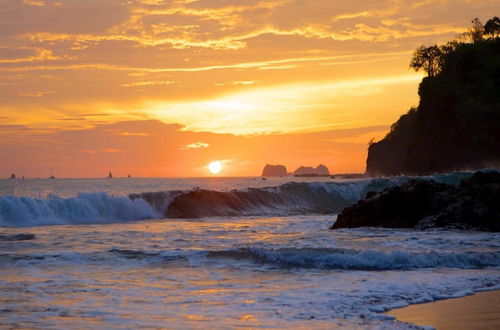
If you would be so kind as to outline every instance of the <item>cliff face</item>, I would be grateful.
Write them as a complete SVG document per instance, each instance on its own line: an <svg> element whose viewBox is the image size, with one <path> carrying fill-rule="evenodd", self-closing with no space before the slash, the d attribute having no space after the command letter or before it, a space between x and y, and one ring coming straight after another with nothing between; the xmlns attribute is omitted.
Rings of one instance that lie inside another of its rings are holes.
<svg viewBox="0 0 500 330"><path fill-rule="evenodd" d="M440 73L433 77L425 77L419 87L420 102L418 108L412 109L393 125L389 134L381 141L369 146L366 173L371 176L408 174L419 175L465 169L474 169L500 166L500 39L496 39L482 41L472 44L461 44L444 56Z"/></svg>

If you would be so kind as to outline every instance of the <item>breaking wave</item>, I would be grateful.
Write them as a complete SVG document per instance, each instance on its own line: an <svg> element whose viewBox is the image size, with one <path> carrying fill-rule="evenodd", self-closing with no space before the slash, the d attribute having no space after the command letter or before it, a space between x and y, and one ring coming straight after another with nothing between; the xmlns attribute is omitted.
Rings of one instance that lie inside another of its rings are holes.
<svg viewBox="0 0 500 330"><path fill-rule="evenodd" d="M443 253L434 252L420 253L414 253L403 251L386 252L373 250L361 250L318 248L286 248L276 249L254 248L243 248L234 250L210 252L208 257L219 258L246 259L270 264L283 267L331 269L366 270L403 270L423 268L453 268L470 269L500 266L500 252Z"/></svg>
<svg viewBox="0 0 500 330"><path fill-rule="evenodd" d="M15 253L0 253L0 261L7 263L39 263L68 264L108 262L112 260L118 264L123 264L124 260L128 260L128 264L136 262L143 265L170 262L186 262L191 266L207 263L212 264L220 262L224 264L245 262L259 264L268 269L286 269L293 268L327 270L327 269L373 271L396 270L409 270L433 268L468 269L479 269L495 267L500 267L500 252L491 251L479 252L438 252L434 251L422 252L411 252L403 250L396 250L389 252L370 249L359 250L342 248L304 248L290 247L282 248L249 247L224 250L173 249L169 250L140 250L113 248L107 251L89 252L71 252L23 254Z"/></svg>
<svg viewBox="0 0 500 330"><path fill-rule="evenodd" d="M51 194L46 199L14 196L0 196L0 226L19 227L45 225L107 223L132 221L163 218L196 218L218 216L282 216L304 214L320 214L337 213L365 196L368 191L380 191L388 187L408 181L409 177L396 177L344 182L290 182L276 187L254 188L226 191L218 191L199 189L186 191L176 190L160 192L147 192L122 196L114 196L103 192L93 193L81 193L72 198L62 198ZM432 178L440 182L457 183L470 174L458 173L422 178L423 179Z"/></svg>
<svg viewBox="0 0 500 330"><path fill-rule="evenodd" d="M290 182L277 187L259 188L249 188L242 190L234 190L225 192L199 189L188 191L178 191L136 194L129 196L133 199L144 199L158 212L162 213L165 218L197 218L215 216L254 216L267 215L271 216L305 214L320 214L337 212L357 201L366 194L367 182L345 183L302 183Z"/></svg>
<svg viewBox="0 0 500 330"><path fill-rule="evenodd" d="M137 199L133 200L127 197L121 196L111 196L105 193L80 193L77 197L71 198L61 198L54 195L50 195L45 199L37 199L29 197L5 196L0 197L0 226L15 227L21 227L64 224L107 223L131 221L158 217L158 213L143 199Z"/></svg>

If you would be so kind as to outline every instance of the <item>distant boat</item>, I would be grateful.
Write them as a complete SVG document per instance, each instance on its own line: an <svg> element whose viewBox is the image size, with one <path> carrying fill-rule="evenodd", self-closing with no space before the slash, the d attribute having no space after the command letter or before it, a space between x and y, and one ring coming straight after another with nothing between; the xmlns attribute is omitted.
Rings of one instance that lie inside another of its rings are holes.
<svg viewBox="0 0 500 330"><path fill-rule="evenodd" d="M48 178L51 179L55 179L55 176L52 175Z"/></svg>
<svg viewBox="0 0 500 330"><path fill-rule="evenodd" d="M129 173L128 178L131 178L131 175Z"/></svg>
<svg viewBox="0 0 500 330"><path fill-rule="evenodd" d="M113 178L112 173L113 172L109 172L108 177L109 178Z"/></svg>
<svg viewBox="0 0 500 330"><path fill-rule="evenodd" d="M16 175L13 173L12 175L11 173L10 179L13 180L11 179L16 179Z"/></svg>

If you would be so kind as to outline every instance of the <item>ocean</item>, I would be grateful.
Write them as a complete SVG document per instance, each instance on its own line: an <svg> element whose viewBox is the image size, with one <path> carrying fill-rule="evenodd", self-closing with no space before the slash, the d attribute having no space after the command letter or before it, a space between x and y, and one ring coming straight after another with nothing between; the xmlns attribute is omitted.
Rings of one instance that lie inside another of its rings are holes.
<svg viewBox="0 0 500 330"><path fill-rule="evenodd" d="M365 196L368 191L378 191L411 179L406 177L348 180L325 178L196 178L48 179L0 180L0 328L78 328L93 329L134 328L318 328L403 329L413 327L380 313L396 307L471 294L478 291L500 289L500 234L470 231L432 230L427 231L369 228L329 230L338 212ZM455 184L472 174L465 172L417 178Z"/></svg>

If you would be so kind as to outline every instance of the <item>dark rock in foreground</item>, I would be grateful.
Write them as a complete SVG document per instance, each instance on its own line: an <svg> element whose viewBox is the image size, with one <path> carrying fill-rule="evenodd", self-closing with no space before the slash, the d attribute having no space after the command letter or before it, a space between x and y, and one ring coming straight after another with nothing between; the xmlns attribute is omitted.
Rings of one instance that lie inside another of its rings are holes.
<svg viewBox="0 0 500 330"><path fill-rule="evenodd" d="M264 177L268 177L277 176L282 177L287 175L287 170L285 166L281 165L274 165L266 164L263 170L262 176Z"/></svg>
<svg viewBox="0 0 500 330"><path fill-rule="evenodd" d="M472 229L488 231L500 231L500 173L494 172L476 172L471 178L463 180L458 186L437 183L431 180L427 181L413 180L400 186L388 188L379 193L369 192L367 198L342 211L331 229L365 227L408 228L422 229L437 228L441 227L457 229Z"/></svg>

